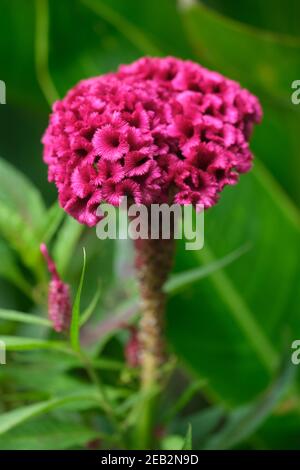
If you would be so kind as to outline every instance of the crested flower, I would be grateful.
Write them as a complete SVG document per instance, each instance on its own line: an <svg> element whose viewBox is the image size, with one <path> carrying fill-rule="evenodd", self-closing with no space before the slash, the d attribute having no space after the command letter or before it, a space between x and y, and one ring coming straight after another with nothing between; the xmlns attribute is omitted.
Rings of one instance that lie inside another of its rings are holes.
<svg viewBox="0 0 300 470"><path fill-rule="evenodd" d="M51 280L49 284L48 295L48 314L53 326L54 330L58 332L66 331L69 329L71 318L70 286L62 281L58 273L54 262L50 256L47 248L45 244L41 244L40 250L47 263L48 269L51 275Z"/></svg>
<svg viewBox="0 0 300 470"><path fill-rule="evenodd" d="M61 206L81 223L92 226L98 222L97 207L103 201L118 206L123 196L127 195L133 202L146 204L166 202L171 194L174 201L181 204L203 204L205 208L215 205L224 186L235 184L240 174L250 170L252 158L248 143L254 124L260 122L262 114L258 100L237 83L190 61L168 58L143 58L129 65L122 65L117 72L81 81L62 100L55 103L48 127L43 137L44 159L49 168L48 176L57 186Z"/></svg>
<svg viewBox="0 0 300 470"><path fill-rule="evenodd" d="M131 64L120 66L117 72L80 81L61 101L55 102L48 127L43 137L44 160L48 167L48 179L57 185L60 206L83 225L95 226L102 216L97 210L103 201L119 207L125 195L131 202L148 206L162 203L188 205L206 209L216 204L224 187L237 183L240 174L250 170L253 158L248 143L255 124L260 122L263 113L257 99L237 83L190 61L185 61L171 57L163 58L149 58L145 57ZM140 289L141 317L138 331L130 328L130 338L124 352L128 365L140 366L142 388L148 397L142 410L149 422L149 412L153 414L152 395L153 386L162 379L162 366L166 360L163 334L166 294L163 288L172 267L175 251L174 223L169 237L165 239L160 232L158 238L137 238L134 243L137 274ZM61 281L44 245L42 251L47 260L52 277L49 294L49 314L57 331L67 329L70 319L69 288ZM146 448L150 448L150 433L145 432Z"/></svg>
<svg viewBox="0 0 300 470"><path fill-rule="evenodd" d="M129 146L126 137L126 130L121 128L114 128L112 125L108 124L102 127L96 131L92 141L94 148L95 153L101 158L111 161L115 161L120 159L129 151Z"/></svg>

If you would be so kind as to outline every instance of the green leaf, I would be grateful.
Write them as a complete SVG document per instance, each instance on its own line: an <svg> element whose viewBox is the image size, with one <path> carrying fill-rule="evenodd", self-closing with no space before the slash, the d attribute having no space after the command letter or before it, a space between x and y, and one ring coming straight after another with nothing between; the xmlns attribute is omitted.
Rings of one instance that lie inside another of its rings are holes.
<svg viewBox="0 0 300 470"><path fill-rule="evenodd" d="M143 0L143 2L136 2L136 0L127 0L125 4L123 0L82 0L82 4L90 9L97 15L113 27L115 31L120 32L133 46L137 48L138 55L167 55L188 56L191 52L184 31L179 12L173 0L162 0L158 2L153 2L153 0Z"/></svg>
<svg viewBox="0 0 300 470"><path fill-rule="evenodd" d="M188 426L187 434L186 432L186 434L184 443L182 447L182 450L192 450L192 428L190 423Z"/></svg>
<svg viewBox="0 0 300 470"><path fill-rule="evenodd" d="M3 341L6 347L7 351L19 351L36 350L43 349L56 350L70 354L72 354L72 350L68 348L66 344L62 342L46 340L33 338L28 338L13 336L4 336L0 335L0 340Z"/></svg>
<svg viewBox="0 0 300 470"><path fill-rule="evenodd" d="M206 266L201 267L190 270L173 275L166 283L164 287L164 290L166 293L173 294L183 289L188 285L197 281L228 265L233 262L245 253L250 249L250 245L246 244L227 255L223 258L211 263Z"/></svg>
<svg viewBox="0 0 300 470"><path fill-rule="evenodd" d="M83 232L84 226L80 224L74 219L68 216L67 216L64 222L57 235L57 237L53 247L53 256L57 266L58 271L62 277L65 273L74 252L74 251L79 239Z"/></svg>
<svg viewBox="0 0 300 470"><path fill-rule="evenodd" d="M25 224L33 230L35 230L40 227L41 221L43 220L46 210L40 193L28 179L14 167L5 160L0 157L0 201L14 213L18 214Z"/></svg>
<svg viewBox="0 0 300 470"><path fill-rule="evenodd" d="M113 359L102 357L92 361L92 363L93 367L97 369L110 370L124 370L124 362Z"/></svg>
<svg viewBox="0 0 300 470"><path fill-rule="evenodd" d="M255 434L255 440L261 449L299 450L300 447L299 442L299 434L300 420L298 410L298 399L296 398L291 400L287 399L282 405L282 410L275 414L271 415L268 419L259 429Z"/></svg>
<svg viewBox="0 0 300 470"><path fill-rule="evenodd" d="M0 266L0 277L8 280L20 289L24 293L29 297L33 296L32 295L32 288L23 274L18 265L17 260L15 255L7 243L6 243L0 239L0 257L1 261Z"/></svg>
<svg viewBox="0 0 300 470"><path fill-rule="evenodd" d="M13 403L14 407L20 406L24 404L23 400L39 401L54 396L66 395L74 392L81 393L96 391L96 388L74 376L66 371L62 371L49 367L47 361L39 361L37 358L33 365L27 362L22 363L19 356L15 362L8 360L9 366L1 368L0 373L1 383L13 383L15 392L7 393L7 401ZM86 403L81 407L79 403L73 404L71 409L87 409ZM78 361L73 367L82 367ZM43 370L47 370L47 374L40 373ZM28 398L22 396L27 393ZM30 382L27 380L30 375ZM68 410L72 406L68 405ZM53 350L50 351L52 356ZM32 398L30 396L31 392Z"/></svg>
<svg viewBox="0 0 300 470"><path fill-rule="evenodd" d="M97 14L103 18L110 23L123 34L129 38L131 42L141 48L141 50L149 55L159 55L159 50L149 41L147 36L145 36L142 30L138 28L132 23L131 23L123 16L119 14L115 7L109 7L109 2L102 1L88 0L82 0L83 3L90 8Z"/></svg>
<svg viewBox="0 0 300 470"><path fill-rule="evenodd" d="M64 217L65 213L56 201L48 210L46 213L44 222L43 226L41 230L40 238L41 242L45 243L47 244L51 240L53 236L56 232Z"/></svg>
<svg viewBox="0 0 300 470"><path fill-rule="evenodd" d="M36 417L40 415L48 413L53 410L61 407L70 403L80 401L94 401L96 404L99 400L99 397L94 393L89 394L87 393L79 393L57 398L55 398L42 402L31 405L18 408L8 412L4 413L0 416L0 434L2 434L32 418Z"/></svg>
<svg viewBox="0 0 300 470"><path fill-rule="evenodd" d="M98 431L92 429L83 424L75 422L65 422L51 416L36 418L29 422L22 424L1 436L0 445L0 450L62 450L71 448L77 446L84 446L89 441L101 436Z"/></svg>
<svg viewBox="0 0 300 470"><path fill-rule="evenodd" d="M192 427L193 431L193 438L194 448L196 449L200 448L203 442L207 441L209 436L211 435L214 430L219 428L221 423L223 423L226 416L226 411L222 406L218 405L212 405L198 412L181 417L173 422L172 429L177 433L184 433L189 423Z"/></svg>
<svg viewBox="0 0 300 470"><path fill-rule="evenodd" d="M94 295L94 296L91 301L87 308L83 311L80 317L79 324L80 322L80 327L81 327L89 320L95 309L98 303L102 292L101 291L100 284L99 282L99 286Z"/></svg>
<svg viewBox="0 0 300 470"><path fill-rule="evenodd" d="M132 44L117 31L106 23L90 9L86 7L82 2L76 1L76 7L70 11L67 4L62 2L49 2L51 28L50 26L50 57L51 73L53 80L62 97L68 89L78 80L110 71L116 69L121 62L129 62L140 55L138 46ZM67 29L64 19L66 15L69 15L70 21ZM63 36L64 48L60 48L61 40ZM73 34L74 27L78 35ZM51 18L55 18L55 22L51 22ZM54 53L59 50L59 54Z"/></svg>
<svg viewBox="0 0 300 470"><path fill-rule="evenodd" d="M48 59L49 51L49 4L48 0L40 0L42 1L35 0L35 16L36 20L35 29L35 58L36 76L40 86L50 106L60 98L58 94L49 71Z"/></svg>
<svg viewBox="0 0 300 470"><path fill-rule="evenodd" d="M40 325L46 327L51 327L51 322L48 320L44 318L38 317L38 316L11 310L0 309L0 320L14 321L18 322L31 324L36 325Z"/></svg>
<svg viewBox="0 0 300 470"><path fill-rule="evenodd" d="M183 448L184 439L182 436L174 434L164 436L160 443L160 448L163 450L182 450Z"/></svg>
<svg viewBox="0 0 300 470"><path fill-rule="evenodd" d="M80 328L80 305L81 295L86 267L86 253L84 248L83 250L83 266L79 286L75 298L72 310L72 318L70 332L70 339L72 347L77 352L80 348L80 342L79 338Z"/></svg>
<svg viewBox="0 0 300 470"><path fill-rule="evenodd" d="M297 20L300 14L300 3L293 0L287 0L283 5L282 0L273 0L271 10L267 2L263 3L259 0L244 0L242 3L238 3L234 0L226 0L226 3L222 0L202 0L203 3L228 16L266 31L268 33L272 30L279 39L284 33L284 37L290 37L290 35L299 36L299 24Z"/></svg>
<svg viewBox="0 0 300 470"><path fill-rule="evenodd" d="M36 265L36 261L39 254L39 240L37 235L22 217L19 213L0 200L0 234L19 255L24 264L33 270Z"/></svg>
<svg viewBox="0 0 300 470"><path fill-rule="evenodd" d="M0 19L1 33L0 52L2 60L7 64L6 70L3 79L10 83L10 96L13 101L24 104L32 109L38 106L45 110L45 104L36 82L33 55L33 48L35 29L34 1L27 5L20 4L17 13L10 2L6 1L2 5L2 14ZM22 36L20 35L22 19L27 25L26 30ZM16 38L15 42L9 46L10 43L9 38L11 34ZM16 61L13 65L9 60L10 54L15 58ZM23 82L23 89L26 93L21 93L22 87L21 82ZM23 77L21 81L19 77Z"/></svg>
<svg viewBox="0 0 300 470"><path fill-rule="evenodd" d="M228 449L244 441L258 429L268 416L294 378L296 372L296 368L291 362L289 357L278 378L270 388L263 396L258 398L255 402L237 409L232 412L223 428L206 443L205 449Z"/></svg>
<svg viewBox="0 0 300 470"><path fill-rule="evenodd" d="M208 383L204 380L196 380L191 382L189 385L180 396L176 402L171 406L164 419L164 422L169 422L187 406L194 396L197 393Z"/></svg>

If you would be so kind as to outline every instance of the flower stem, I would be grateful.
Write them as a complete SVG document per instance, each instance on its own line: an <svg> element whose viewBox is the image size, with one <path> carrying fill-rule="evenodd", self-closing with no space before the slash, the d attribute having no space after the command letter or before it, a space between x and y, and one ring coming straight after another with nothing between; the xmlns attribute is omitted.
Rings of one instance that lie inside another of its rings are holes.
<svg viewBox="0 0 300 470"><path fill-rule="evenodd" d="M174 253L174 240L172 235L170 239L142 239L136 240L135 246L136 252L136 265L140 288L142 315L140 322L139 329L141 376L141 387L143 399L138 427L138 447L144 449L150 448L153 443L153 428L156 411L157 395L157 391L161 383L161 367L165 361L164 326L164 318L166 299L165 293L163 291L163 286L167 278L172 266Z"/></svg>

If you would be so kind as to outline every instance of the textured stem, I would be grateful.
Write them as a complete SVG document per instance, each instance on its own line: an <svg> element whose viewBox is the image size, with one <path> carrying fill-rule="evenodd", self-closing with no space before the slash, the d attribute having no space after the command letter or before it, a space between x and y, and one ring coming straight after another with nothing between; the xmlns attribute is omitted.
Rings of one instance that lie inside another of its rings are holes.
<svg viewBox="0 0 300 470"><path fill-rule="evenodd" d="M175 247L174 235L176 223L172 215L169 221L170 225L170 237L165 239L162 238L162 226L165 220L161 220L158 239L151 238L151 215L149 210L148 215L148 239L141 238L135 241L136 267L140 289L141 305L141 318L139 328L140 362L141 368L141 387L144 398L139 405L139 420L137 424L135 444L137 449L151 449L154 441L154 428L157 397L157 393L162 382L162 366L165 359L164 320L166 297L163 287L171 270L173 262Z"/></svg>
<svg viewBox="0 0 300 470"><path fill-rule="evenodd" d="M147 388L159 381L160 367L164 361L165 357L165 352L163 332L164 326L164 316L166 297L162 289L170 271L172 266L174 251L174 240L172 235L171 239L160 239L156 240L148 239L140 239L135 242L136 254L136 265L140 287L142 314L139 330L141 373L141 378L142 386Z"/></svg>
<svg viewBox="0 0 300 470"><path fill-rule="evenodd" d="M170 239L140 239L135 242L136 256L136 266L140 287L142 314L139 327L140 361L141 367L141 387L144 394L144 400L140 403L139 420L137 427L137 431L135 444L138 449L151 449L153 445L156 404L157 385L161 384L161 367L164 362L165 357L164 334L164 317L166 298L163 288L165 282L171 269L174 255L174 240L173 233Z"/></svg>

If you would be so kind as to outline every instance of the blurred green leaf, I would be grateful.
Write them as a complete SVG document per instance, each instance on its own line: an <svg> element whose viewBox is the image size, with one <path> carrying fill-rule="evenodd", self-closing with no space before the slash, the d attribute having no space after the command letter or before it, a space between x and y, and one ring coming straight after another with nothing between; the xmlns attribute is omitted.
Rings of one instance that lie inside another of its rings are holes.
<svg viewBox="0 0 300 470"><path fill-rule="evenodd" d="M0 277L8 280L11 282L26 294L27 296L31 297L32 293L32 289L30 285L20 269L18 265L16 257L11 248L4 241L0 239L0 257L1 261L0 266Z"/></svg>
<svg viewBox="0 0 300 470"><path fill-rule="evenodd" d="M73 255L76 246L80 237L84 230L84 226L78 223L78 221L74 219L67 215L63 224L58 233L53 249L53 256L55 260L57 267L59 273L63 276Z"/></svg>
<svg viewBox="0 0 300 470"><path fill-rule="evenodd" d="M73 7L70 11L68 2L53 0L49 3L50 11L50 51L49 63L51 76L61 96L65 94L68 89L81 79L97 75L116 69L121 61L129 62L138 57L139 53L138 45L132 44L120 33L114 29L92 10L88 8L79 0L73 1ZM68 26L65 21L65 16L69 17ZM76 29L76 35L72 34ZM55 52L59 50L59 55Z"/></svg>
<svg viewBox="0 0 300 470"><path fill-rule="evenodd" d="M35 0L35 17L36 21L35 26L35 59L36 73L39 84L49 105L51 106L53 102L59 99L57 91L51 77L49 70L48 58L49 52L49 4L48 0Z"/></svg>
<svg viewBox="0 0 300 470"><path fill-rule="evenodd" d="M0 158L0 200L2 204L9 208L12 214L17 214L32 231L36 231L40 227L46 213L46 209L41 196L39 192L29 180L21 173L4 159Z"/></svg>
<svg viewBox="0 0 300 470"><path fill-rule="evenodd" d="M57 350L65 353L72 354L72 352L65 343L56 341L45 340L32 338L26 338L15 336L5 336L1 335L0 340L3 341L6 347L7 351L23 351L41 349Z"/></svg>
<svg viewBox="0 0 300 470"><path fill-rule="evenodd" d="M47 244L50 241L60 225L65 215L65 213L59 205L57 201L47 210L45 215L45 219L42 229L41 227L40 239L42 242Z"/></svg>
<svg viewBox="0 0 300 470"><path fill-rule="evenodd" d="M9 245L15 249L18 253L25 265L38 274L40 269L38 265L39 249L39 241L38 234L44 222L46 211L43 201L39 192L27 178L5 160L0 159L0 234L5 238Z"/></svg>
<svg viewBox="0 0 300 470"><path fill-rule="evenodd" d="M101 288L99 283L99 286L94 295L90 303L87 307L82 313L79 320L80 326L81 327L89 320L95 309L98 303L102 292L101 293Z"/></svg>
<svg viewBox="0 0 300 470"><path fill-rule="evenodd" d="M84 5L89 7L97 14L111 25L133 44L137 47L140 54L153 56L173 54L183 56L187 55L190 51L176 3L172 0L143 0L143 2L136 2L136 0L126 0L126 2L119 0L81 0Z"/></svg>
<svg viewBox="0 0 300 470"><path fill-rule="evenodd" d="M278 410L276 414L271 415L255 434L255 437L252 439L257 448L269 450L271 449L290 450L299 450L299 426L300 428L299 406L297 402L293 404L293 403L286 399L287 409ZM289 405L291 406L289 410Z"/></svg>
<svg viewBox="0 0 300 470"><path fill-rule="evenodd" d="M164 287L165 292L168 293L174 294L183 289L190 284L195 282L228 265L233 262L245 253L250 249L250 245L247 244L229 254L223 258L205 266L182 272L181 272L170 277L170 278L166 283Z"/></svg>
<svg viewBox="0 0 300 470"><path fill-rule="evenodd" d="M44 326L45 327L51 327L51 322L48 320L44 318L38 317L37 315L33 315L16 311L0 309L0 320L14 321L23 323L27 323Z"/></svg>
<svg viewBox="0 0 300 470"><path fill-rule="evenodd" d="M75 422L64 422L53 417L47 416L48 417L36 418L31 422L25 423L7 432L1 436L0 445L0 450L62 450L78 446L83 446L95 438L100 437L99 432L90 428L83 424Z"/></svg>
<svg viewBox="0 0 300 470"><path fill-rule="evenodd" d="M0 50L1 62L6 65L1 72L1 79L5 80L9 85L9 99L24 104L29 107L40 107L45 109L45 103L38 86L35 74L34 61L34 48L33 48L35 28L34 2L29 2L25 5L22 1L18 0L14 5L8 0L4 0L1 5L0 29L1 33ZM12 44L11 37L15 37Z"/></svg>
<svg viewBox="0 0 300 470"><path fill-rule="evenodd" d="M222 406L218 405L212 405L196 413L181 417L173 422L172 429L173 431L183 433L185 432L186 428L189 424L192 426L193 434L194 448L200 448L204 441L207 440L214 430L218 428L224 420L226 414L225 410Z"/></svg>
<svg viewBox="0 0 300 470"><path fill-rule="evenodd" d="M159 55L159 51L148 39L146 35L144 35L143 30L138 28L132 23L129 22L124 16L120 15L116 9L116 5L109 6L109 2L107 2L100 0L97 1L93 0L82 0L83 4L87 6L92 9L95 13L99 15L114 26L118 30L126 37L127 36L131 42L139 47L144 52L150 55ZM128 9L128 3L127 6Z"/></svg>
<svg viewBox="0 0 300 470"><path fill-rule="evenodd" d="M0 233L7 242L19 255L25 265L33 270L37 269L37 264L36 264L39 253L39 241L37 237L25 220L23 220L21 216L4 203L0 201Z"/></svg>
<svg viewBox="0 0 300 470"><path fill-rule="evenodd" d="M41 396L35 399L38 401L42 399L48 399L49 397L72 393L75 391L83 393L92 391L92 387L81 379L72 374L72 369L65 371L56 369L47 363L47 361L35 361L35 364L25 363L19 363L19 360L12 363L9 359L9 367L3 367L0 371L0 375L2 383L10 383L14 385L16 391L15 398L12 394L8 394L5 401L11 401L15 407L19 407L18 393L21 389L24 392L39 392ZM47 369L47 374L42 374L41 370ZM72 367L81 367L78 362ZM27 380L30 375L30 381ZM78 409L77 403L75 408ZM49 356L49 350L47 352Z"/></svg>
<svg viewBox="0 0 300 470"><path fill-rule="evenodd" d="M191 450L193 449L192 444L192 427L190 423L188 426L188 429L185 438L182 448L182 450Z"/></svg>
<svg viewBox="0 0 300 470"><path fill-rule="evenodd" d="M291 362L289 357L278 378L266 393L251 404L235 410L230 414L228 420L225 424L222 429L210 438L204 447L206 449L228 449L244 441L264 422L287 388L291 384L296 372L296 368Z"/></svg>
<svg viewBox="0 0 300 470"><path fill-rule="evenodd" d="M281 34L299 36L300 32L298 19L300 14L300 3L296 0L273 0L271 9L269 2L263 2L260 0L245 0L242 2L237 3L236 0L226 0L226 3L222 0L200 0L205 4L227 16L229 16L235 19L260 28L266 30Z"/></svg>
<svg viewBox="0 0 300 470"><path fill-rule="evenodd" d="M100 400L95 393L74 393L74 394L58 398L54 398L50 400L35 404L26 406L4 413L0 417L0 434L2 434L26 421L42 414L44 414L61 407L66 404L78 401L92 401L96 403Z"/></svg>
<svg viewBox="0 0 300 470"><path fill-rule="evenodd" d="M177 414L178 414L187 406L194 396L197 393L208 383L204 380L196 380L191 382L191 384L187 387L174 404L174 405L170 406L170 410L168 410L165 419L164 417L164 421L170 421L170 420L175 418Z"/></svg>
<svg viewBox="0 0 300 470"><path fill-rule="evenodd" d="M166 436L161 440L160 447L163 450L181 450L183 449L183 445L184 439L183 437L179 435L172 434L167 436Z"/></svg>

